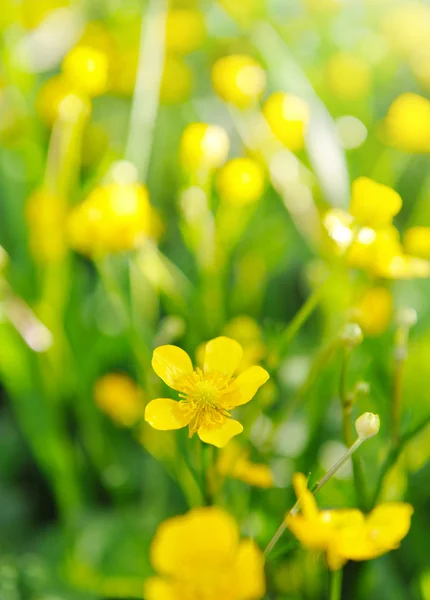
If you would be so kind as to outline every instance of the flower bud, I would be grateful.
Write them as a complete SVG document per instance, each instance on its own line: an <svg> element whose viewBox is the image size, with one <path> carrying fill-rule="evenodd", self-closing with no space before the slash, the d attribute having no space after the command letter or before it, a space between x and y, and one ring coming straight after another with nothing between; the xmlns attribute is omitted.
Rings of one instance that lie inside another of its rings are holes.
<svg viewBox="0 0 430 600"><path fill-rule="evenodd" d="M355 394L357 395L368 396L370 392L370 384L366 381L361 380L356 383L355 390Z"/></svg>
<svg viewBox="0 0 430 600"><path fill-rule="evenodd" d="M409 329L416 325L418 319L416 310L410 307L406 307L401 309L397 312L396 319L397 324L401 327L405 327Z"/></svg>
<svg viewBox="0 0 430 600"><path fill-rule="evenodd" d="M346 345L351 347L358 346L363 340L363 335L361 327L356 323L349 323L345 325L340 334L340 340Z"/></svg>
<svg viewBox="0 0 430 600"><path fill-rule="evenodd" d="M361 415L355 422L355 426L357 433L359 437L365 440L370 438L374 436L378 433L380 426L380 420L379 415L368 412Z"/></svg>

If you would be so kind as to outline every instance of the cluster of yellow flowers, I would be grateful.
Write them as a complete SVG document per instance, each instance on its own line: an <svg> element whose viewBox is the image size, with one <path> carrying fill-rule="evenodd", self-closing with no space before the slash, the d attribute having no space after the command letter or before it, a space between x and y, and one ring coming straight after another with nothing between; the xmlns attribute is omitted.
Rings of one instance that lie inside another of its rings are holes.
<svg viewBox="0 0 430 600"><path fill-rule="evenodd" d="M378 183L366 177L361 177L353 182L350 207L349 213L335 208L328 211L323 218L323 224L338 253L342 255L350 266L361 268L378 277L400 279L430 276L430 264L428 260L407 253L400 241L400 235L397 229L393 224L393 219L401 209L402 201L398 193L390 187ZM409 248L413 248L409 241Z"/></svg>

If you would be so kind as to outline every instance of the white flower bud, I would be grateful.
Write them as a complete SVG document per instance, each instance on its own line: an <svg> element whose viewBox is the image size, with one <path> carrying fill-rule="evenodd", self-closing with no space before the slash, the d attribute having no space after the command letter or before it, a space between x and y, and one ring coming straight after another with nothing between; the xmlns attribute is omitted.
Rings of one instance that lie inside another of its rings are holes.
<svg viewBox="0 0 430 600"><path fill-rule="evenodd" d="M397 312L396 319L397 324L404 327L411 328L416 325L418 318L416 310L412 308L402 308Z"/></svg>
<svg viewBox="0 0 430 600"><path fill-rule="evenodd" d="M380 424L380 420L379 415L368 412L361 415L355 422L355 426L357 433L359 437L365 440L370 438L374 436L379 432Z"/></svg>
<svg viewBox="0 0 430 600"><path fill-rule="evenodd" d="M363 335L361 327L356 323L349 323L345 325L340 334L340 338L343 343L349 346L353 347L359 345L363 340Z"/></svg>

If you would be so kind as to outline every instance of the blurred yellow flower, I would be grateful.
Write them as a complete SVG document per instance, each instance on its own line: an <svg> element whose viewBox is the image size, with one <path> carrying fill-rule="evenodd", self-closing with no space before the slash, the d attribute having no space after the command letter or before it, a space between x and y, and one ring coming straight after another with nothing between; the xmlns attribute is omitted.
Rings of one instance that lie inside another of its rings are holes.
<svg viewBox="0 0 430 600"><path fill-rule="evenodd" d="M70 243L73 248L79 252L93 256L99 256L108 253L130 250L137 246L140 240L152 236L154 229L154 212L150 205L148 193L145 186L137 183L124 184L120 183L112 183L96 187L84 202L74 208L68 217L68 227Z"/></svg>
<svg viewBox="0 0 430 600"><path fill-rule="evenodd" d="M160 525L151 544L150 557L152 566L160 575L146 580L144 588L144 596L146 600L259 600L265 595L264 559L261 551L252 540L240 540L238 528L233 518L223 510L217 507L194 508L185 515L171 518Z"/></svg>
<svg viewBox="0 0 430 600"><path fill-rule="evenodd" d="M360 225L367 227L378 228L387 226L391 224L394 216L398 214L402 206L402 200L400 196L396 191L389 187L378 183L367 177L360 177L353 182L352 187L350 209L350 213Z"/></svg>
<svg viewBox="0 0 430 600"><path fill-rule="evenodd" d="M91 47L78 45L70 50L64 59L62 65L62 70L64 74L77 89L87 94L91 97L98 96L106 92L108 83L108 70L109 66L107 56L101 51Z"/></svg>
<svg viewBox="0 0 430 600"><path fill-rule="evenodd" d="M212 69L212 82L216 93L225 101L241 108L245 108L257 102L263 93L266 87L266 75L261 65L250 56L246 55L231 55L219 59L214 65Z"/></svg>
<svg viewBox="0 0 430 600"><path fill-rule="evenodd" d="M229 138L225 130L220 126L201 123L192 123L186 127L182 135L180 143L180 155L181 161L185 168L191 171L206 170L212 170L220 167L226 161L229 150Z"/></svg>
<svg viewBox="0 0 430 600"><path fill-rule="evenodd" d="M204 43L206 35L206 30L204 18L202 13L196 10L188 9L173 9L169 11L166 26L166 47L167 51L179 54L187 54L197 49Z"/></svg>
<svg viewBox="0 0 430 600"><path fill-rule="evenodd" d="M430 27L430 8L426 3L409 1L394 7L386 12L382 25L383 31L393 47L404 57L408 58L414 53L416 49L425 48L428 43Z"/></svg>
<svg viewBox="0 0 430 600"><path fill-rule="evenodd" d="M269 378L268 372L258 366L252 366L235 378L233 376L242 358L243 350L239 343L227 337L217 337L206 344L203 369L198 368L194 370L191 360L186 352L178 347L169 345L161 346L154 350L152 364L157 375L170 387L180 392L180 402L165 398L154 399L146 406L145 419L153 428L161 430L171 430L189 426L190 437L196 432L202 441L220 447L225 446L231 438L243 431L243 426L237 421L231 418L230 410L249 402L258 390Z"/></svg>
<svg viewBox="0 0 430 600"><path fill-rule="evenodd" d="M70 0L23 0L18 4L21 4L22 16L24 26L30 29L34 29L53 11L59 8L65 7L70 5ZM2 6L2 12L4 10Z"/></svg>
<svg viewBox="0 0 430 600"><path fill-rule="evenodd" d="M304 146L304 140L310 116L310 112L307 103L300 98L292 94L281 92L274 92L266 101L263 107L263 114L275 136L290 150L294 152L301 150Z"/></svg>
<svg viewBox="0 0 430 600"><path fill-rule="evenodd" d="M273 475L269 467L262 463L253 463L248 458L249 452L243 448L233 440L224 448L219 453L216 468L220 475L229 477L240 480L252 486L267 488L274 487Z"/></svg>
<svg viewBox="0 0 430 600"><path fill-rule="evenodd" d="M302 0L308 9L314 12L323 14L328 13L332 13L336 11L340 8L342 4L342 0Z"/></svg>
<svg viewBox="0 0 430 600"><path fill-rule="evenodd" d="M221 200L236 206L241 206L251 204L260 199L264 191L265 185L265 175L264 170L260 164L251 158L236 158L227 162L222 168L218 174L216 182L218 190Z"/></svg>
<svg viewBox="0 0 430 600"><path fill-rule="evenodd" d="M46 189L41 189L36 191L28 198L26 206L26 217L28 225L29 235L29 242L32 253L36 261L44 264L56 262L62 259L66 255L67 249L67 243L65 227L66 214L65 203L63 199L51 194Z"/></svg>
<svg viewBox="0 0 430 600"><path fill-rule="evenodd" d="M430 227L416 226L407 230L404 236L404 244L406 252L411 255L426 259L430 259Z"/></svg>
<svg viewBox="0 0 430 600"><path fill-rule="evenodd" d="M332 93L340 100L351 101L362 99L367 96L370 90L371 82L371 72L367 63L357 55L343 52L339 52L331 57L327 63L326 68L326 76L327 84Z"/></svg>
<svg viewBox="0 0 430 600"><path fill-rule="evenodd" d="M393 313L393 300L391 292L386 288L381 286L377 286L368 289L363 295L353 311L353 318L362 328L366 334L373 336L379 335L385 331L389 325L391 321Z"/></svg>
<svg viewBox="0 0 430 600"><path fill-rule="evenodd" d="M404 93L394 100L389 108L385 121L385 131L388 143L391 145L407 152L416 153L423 153L430 152L430 101L423 97L413 93Z"/></svg>
<svg viewBox="0 0 430 600"><path fill-rule="evenodd" d="M62 73L49 79L43 84L38 93L36 100L36 109L42 119L48 126L52 126L59 116L60 106L66 98L71 96L80 99L87 104L89 101L86 95L78 90Z"/></svg>
<svg viewBox="0 0 430 600"><path fill-rule="evenodd" d="M314 497L307 488L306 476L297 472L292 479L297 498L300 503L300 514L288 514L286 518L286 524L293 533L306 548L325 552L329 568L333 570L341 568L349 560L371 560L399 547L401 541L408 533L413 512L412 506L406 503L385 503L376 507L367 515L356 509L336 509L319 511Z"/></svg>
<svg viewBox="0 0 430 600"><path fill-rule="evenodd" d="M130 46L132 47L118 49L111 61L110 67L109 90L112 93L127 96L132 96L135 86L138 66L139 54L139 50L138 46Z"/></svg>
<svg viewBox="0 0 430 600"><path fill-rule="evenodd" d="M225 11L242 24L247 25L262 15L262 11L264 10L264 6L261 0L247 0L246 3L241 0L218 0L219 4L223 7Z"/></svg>
<svg viewBox="0 0 430 600"><path fill-rule="evenodd" d="M143 392L130 377L119 373L109 373L98 379L94 387L94 400L98 407L114 421L119 425L129 427L135 425L143 415Z"/></svg>
<svg viewBox="0 0 430 600"><path fill-rule="evenodd" d="M164 104L172 104L184 102L190 96L193 82L193 74L191 69L181 57L167 56L165 61L162 81L160 91L160 102Z"/></svg>

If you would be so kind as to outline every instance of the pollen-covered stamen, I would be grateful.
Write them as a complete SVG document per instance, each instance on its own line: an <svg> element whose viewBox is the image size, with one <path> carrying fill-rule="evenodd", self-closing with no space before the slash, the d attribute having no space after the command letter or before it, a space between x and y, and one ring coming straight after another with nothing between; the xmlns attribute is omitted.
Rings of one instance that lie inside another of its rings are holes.
<svg viewBox="0 0 430 600"><path fill-rule="evenodd" d="M224 402L224 398L231 390L233 380L229 376L219 372L204 373L201 369L197 369L192 374L188 375L180 382L181 392L180 408L190 419L189 424L190 432L190 436L203 426L208 427L215 427L221 425L225 418L230 417L229 408Z"/></svg>

